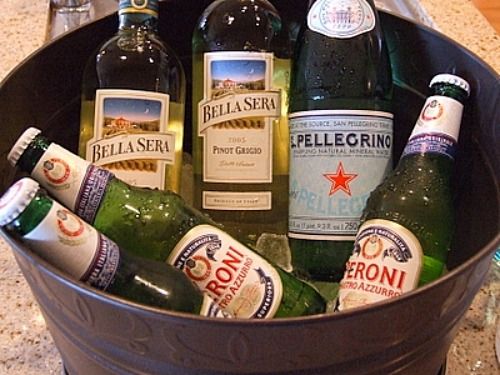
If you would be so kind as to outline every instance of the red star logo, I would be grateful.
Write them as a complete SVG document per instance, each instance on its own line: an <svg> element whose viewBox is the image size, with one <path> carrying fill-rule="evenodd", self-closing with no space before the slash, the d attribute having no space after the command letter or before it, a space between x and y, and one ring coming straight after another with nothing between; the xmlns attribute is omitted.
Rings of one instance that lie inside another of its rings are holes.
<svg viewBox="0 0 500 375"><path fill-rule="evenodd" d="M324 177L328 179L332 184L330 189L329 196L331 196L337 192L337 191L342 190L351 197L351 190L349 184L351 182L359 175L355 174L349 174L345 173L344 168L341 161L338 166L337 171L333 174L324 174Z"/></svg>

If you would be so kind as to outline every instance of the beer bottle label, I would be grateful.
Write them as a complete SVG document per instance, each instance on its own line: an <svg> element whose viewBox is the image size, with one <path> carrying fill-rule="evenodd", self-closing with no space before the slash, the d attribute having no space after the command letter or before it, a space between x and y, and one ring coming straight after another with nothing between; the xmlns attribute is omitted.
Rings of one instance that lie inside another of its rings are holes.
<svg viewBox="0 0 500 375"><path fill-rule="evenodd" d="M255 318L259 319L272 318L278 309L282 299L283 287L278 272L265 260L218 228L208 225L200 225L191 229L179 242L168 257L167 262L180 269L205 293L209 295L220 307L236 318Z"/></svg>
<svg viewBox="0 0 500 375"><path fill-rule="evenodd" d="M201 309L199 313L199 315L208 317L221 318L231 318L231 315L219 307L219 305L210 297L206 294L204 292L203 296L203 300Z"/></svg>
<svg viewBox="0 0 500 375"><path fill-rule="evenodd" d="M307 20L309 29L332 38L345 39L354 37L370 31L374 29L376 23L375 12L366 0L318 0L313 5L308 13Z"/></svg>
<svg viewBox="0 0 500 375"><path fill-rule="evenodd" d="M340 285L338 300L338 309L342 310L367 305L403 294L417 288L423 262L423 250L418 240L412 232L399 224L385 220L376 219L367 221L361 226L355 241L353 253L346 265L346 270Z"/></svg>
<svg viewBox="0 0 500 375"><path fill-rule="evenodd" d="M450 158L454 159L456 152L456 147L458 140L463 109L463 105L453 98L442 96L432 96L427 99L403 153L403 156L410 154L437 153L449 156Z"/></svg>
<svg viewBox="0 0 500 375"><path fill-rule="evenodd" d="M88 284L101 290L106 290L113 280L117 269L119 265L120 253L116 244L96 231L71 212L55 201L49 212L36 228L22 238L32 245L40 256L56 267L72 277Z"/></svg>
<svg viewBox="0 0 500 375"><path fill-rule="evenodd" d="M60 202L74 212L85 221L89 223L93 223L109 182L114 176L111 172L93 165L61 147L52 143L40 159L32 172L32 177L36 180L52 195Z"/></svg>
<svg viewBox="0 0 500 375"><path fill-rule="evenodd" d="M52 143L35 166L32 172L32 177L36 180L53 196L61 203L72 211L76 210L80 189L85 179L88 167L90 166L90 162L84 160L54 143Z"/></svg>
<svg viewBox="0 0 500 375"><path fill-rule="evenodd" d="M272 89L273 81L274 53L248 52L223 52L204 53L204 99L198 104L198 134L203 140L203 182L248 184L259 183L271 183L273 174L273 124L281 116L281 91ZM271 210L271 191L247 192L243 186L240 191L233 192L215 191L204 191L202 207L206 209L223 210Z"/></svg>
<svg viewBox="0 0 500 375"><path fill-rule="evenodd" d="M292 113L289 117L290 133L290 177L289 236L292 238L318 240L354 240L359 224L359 220L369 194L383 179L387 172L392 168L393 115L385 112L350 110L333 110L331 111L312 111Z"/></svg>
<svg viewBox="0 0 500 375"><path fill-rule="evenodd" d="M96 91L95 120L93 138L87 143L86 158L94 164L110 170L122 180L132 185L137 186L164 189L165 187L167 165L173 165L175 161L175 151L176 133L169 130L169 95L163 93L135 90L123 90L101 89Z"/></svg>

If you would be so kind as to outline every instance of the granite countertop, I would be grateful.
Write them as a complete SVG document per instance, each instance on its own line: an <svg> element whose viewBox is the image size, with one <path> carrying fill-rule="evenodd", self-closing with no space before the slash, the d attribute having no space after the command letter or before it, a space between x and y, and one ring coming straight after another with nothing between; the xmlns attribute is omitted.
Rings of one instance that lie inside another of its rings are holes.
<svg viewBox="0 0 500 375"><path fill-rule="evenodd" d="M0 374L28 375L43 374L61 374L62 368L60 357L46 328L44 320L19 269L7 244L0 238L0 318ZM495 334L500 341L500 324L497 319L499 306L496 299L500 294L500 268L490 271L490 277L478 294L461 324L459 333L451 347L448 358L448 375L492 375L498 373L499 367L495 354ZM500 73L500 37L486 21L469 0L420 0L421 7L417 6L419 19L460 43L478 55ZM0 22L2 47L0 51L0 80L4 78L15 66L44 43L47 35L48 11L48 0L1 0Z"/></svg>

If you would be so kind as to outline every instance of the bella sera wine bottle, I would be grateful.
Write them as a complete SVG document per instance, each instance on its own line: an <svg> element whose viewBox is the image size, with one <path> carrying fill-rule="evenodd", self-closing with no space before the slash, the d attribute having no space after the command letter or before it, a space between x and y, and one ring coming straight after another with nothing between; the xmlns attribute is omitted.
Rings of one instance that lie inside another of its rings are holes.
<svg viewBox="0 0 500 375"><path fill-rule="evenodd" d="M464 103L470 92L469 84L461 78L450 74L439 74L431 80L432 95L427 99L396 168L370 196L362 216L362 224L357 235L353 253L347 264L345 275L340 284L339 297L339 310L360 306L401 295L429 282L441 276L451 244L453 233L454 215L451 180Z"/></svg>
<svg viewBox="0 0 500 375"><path fill-rule="evenodd" d="M166 262L180 269L222 308L234 317L249 318L265 318L308 315L325 312L325 301L314 288L271 264L247 247L231 237L204 215L186 204L181 197L173 192L134 187L114 177L111 172L91 164L43 137L38 129L28 128L15 144L8 157L11 163L27 172L64 205L118 244L123 249L142 256Z"/></svg>
<svg viewBox="0 0 500 375"><path fill-rule="evenodd" d="M195 28L193 38L193 114L194 206L225 226L228 232L243 236L255 235L265 231L276 233L286 233L288 202L288 130L287 117L290 57L290 44L285 26L277 11L268 0L216 0L206 8Z"/></svg>
<svg viewBox="0 0 500 375"><path fill-rule="evenodd" d="M361 213L369 194L383 179L392 166L393 116L390 112L392 88L391 70L383 34L373 0L311 0L307 19L300 32L291 78L289 123L290 131L290 186L289 233L293 267L297 274L319 280L339 280L343 274L345 263L351 252Z"/></svg>
<svg viewBox="0 0 500 375"><path fill-rule="evenodd" d="M93 287L135 302L164 309L190 313L213 317L228 317L208 296L204 296L182 272L169 265L159 262L132 256L120 250L118 246L50 197L40 188L37 182L29 178L23 178L14 184L0 199L0 224L11 234L29 245L32 250L48 262L66 274Z"/></svg>
<svg viewBox="0 0 500 375"><path fill-rule="evenodd" d="M117 34L103 44L95 56L90 59L84 73L83 81L79 154L91 162L111 170L122 179L133 185L179 191L181 177L185 92L185 78L183 69L177 56L160 38L157 32L158 0L119 0L119 29Z"/></svg>

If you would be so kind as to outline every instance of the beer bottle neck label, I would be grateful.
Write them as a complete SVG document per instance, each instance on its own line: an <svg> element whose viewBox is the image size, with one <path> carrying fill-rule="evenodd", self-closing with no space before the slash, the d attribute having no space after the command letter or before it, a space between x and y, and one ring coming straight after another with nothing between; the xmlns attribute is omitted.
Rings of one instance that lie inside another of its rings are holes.
<svg viewBox="0 0 500 375"><path fill-rule="evenodd" d="M45 152L35 166L31 174L33 178L37 181L53 196L61 203L72 211L74 211L81 185L82 185L88 167L90 163L80 158L74 154L56 144L52 143Z"/></svg>
<svg viewBox="0 0 500 375"><path fill-rule="evenodd" d="M416 288L418 284L423 262L423 251L419 241L413 233L401 225L391 221L377 219L367 221L361 226L355 241L353 253L346 265L346 270L339 289L338 308L340 310L363 306L401 295Z"/></svg>
<svg viewBox="0 0 500 375"><path fill-rule="evenodd" d="M332 38L345 39L354 37L370 31L374 29L376 24L376 19L374 10L366 0L319 0L314 3L309 12L307 18L308 29Z"/></svg>
<svg viewBox="0 0 500 375"><path fill-rule="evenodd" d="M272 318L276 313L281 303L283 288L280 276L271 264L218 228L208 225L199 225L188 231L175 247L168 257L167 262L185 273L203 292L208 294L221 308L236 318L255 318L259 319Z"/></svg>
<svg viewBox="0 0 500 375"><path fill-rule="evenodd" d="M113 174L101 168L95 166L58 145L53 143L49 146L32 171L32 177L40 183L52 196L56 197L58 201L75 213L88 223L93 223L96 214L106 190L106 186L113 177Z"/></svg>
<svg viewBox="0 0 500 375"><path fill-rule="evenodd" d="M55 201L49 212L36 228L22 238L46 261L70 276L101 290L107 289L114 279L116 271L119 265L120 255L118 246L113 242L100 234L93 228Z"/></svg>
<svg viewBox="0 0 500 375"><path fill-rule="evenodd" d="M458 140L463 109L463 105L458 101L449 97L435 95L428 98L423 108L403 153L403 156L411 154L436 153L442 154L454 159L456 152L456 147Z"/></svg>

